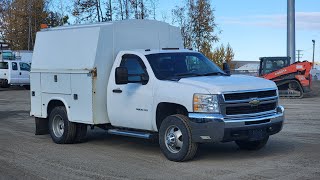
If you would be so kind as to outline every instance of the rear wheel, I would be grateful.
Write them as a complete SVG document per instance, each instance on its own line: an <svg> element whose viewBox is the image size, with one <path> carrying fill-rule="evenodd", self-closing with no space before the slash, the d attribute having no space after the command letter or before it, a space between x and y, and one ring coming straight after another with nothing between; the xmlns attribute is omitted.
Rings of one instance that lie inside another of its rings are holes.
<svg viewBox="0 0 320 180"><path fill-rule="evenodd" d="M186 161L192 159L195 155L199 144L192 142L191 136L192 138L191 130L188 124L189 119L185 116L181 115L171 115L164 119L160 126L159 135L159 141L160 147L162 151L166 158L172 161L179 161L177 162Z"/></svg>
<svg viewBox="0 0 320 180"><path fill-rule="evenodd" d="M240 149L249 150L258 150L264 147L266 144L269 138L269 136L266 137L261 140L252 141L246 140L240 140L234 142L239 146Z"/></svg>
<svg viewBox="0 0 320 180"><path fill-rule="evenodd" d="M61 106L58 106L53 109L50 114L49 119L49 131L52 139L55 143L60 144L69 144L74 142L75 141L76 129L76 123L71 122L68 120L67 113L65 107Z"/></svg>

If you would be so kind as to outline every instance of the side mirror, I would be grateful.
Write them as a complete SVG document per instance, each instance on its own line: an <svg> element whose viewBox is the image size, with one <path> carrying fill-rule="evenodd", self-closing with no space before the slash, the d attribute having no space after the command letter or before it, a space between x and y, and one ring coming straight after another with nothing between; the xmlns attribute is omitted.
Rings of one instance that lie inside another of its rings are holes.
<svg viewBox="0 0 320 180"><path fill-rule="evenodd" d="M115 76L116 84L128 84L128 71L126 67L117 67L115 71Z"/></svg>
<svg viewBox="0 0 320 180"><path fill-rule="evenodd" d="M149 76L146 74L142 74L141 77L141 81L142 85L146 85L147 84L149 80Z"/></svg>
<svg viewBox="0 0 320 180"><path fill-rule="evenodd" d="M230 67L228 63L224 62L223 65L223 70L226 74L230 75Z"/></svg>

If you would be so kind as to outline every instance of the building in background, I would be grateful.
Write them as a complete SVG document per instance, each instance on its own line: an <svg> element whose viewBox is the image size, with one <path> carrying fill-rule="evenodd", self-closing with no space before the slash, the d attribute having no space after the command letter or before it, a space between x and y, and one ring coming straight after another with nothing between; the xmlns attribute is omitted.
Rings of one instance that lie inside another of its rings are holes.
<svg viewBox="0 0 320 180"><path fill-rule="evenodd" d="M233 70L232 68L232 74L242 74L247 75L258 76L259 67L260 65L260 61L243 61L235 60L234 62L233 60L234 68Z"/></svg>
<svg viewBox="0 0 320 180"><path fill-rule="evenodd" d="M19 51L14 51L15 54L17 58L24 62L29 63L33 62L32 61L32 59L33 51L23 50L17 50Z"/></svg>

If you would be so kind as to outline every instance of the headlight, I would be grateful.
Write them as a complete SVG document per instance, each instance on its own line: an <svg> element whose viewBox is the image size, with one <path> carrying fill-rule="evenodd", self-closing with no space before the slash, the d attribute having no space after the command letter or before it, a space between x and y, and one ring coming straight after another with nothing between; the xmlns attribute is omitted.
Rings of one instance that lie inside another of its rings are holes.
<svg viewBox="0 0 320 180"><path fill-rule="evenodd" d="M219 113L220 111L219 106L218 99L217 95L212 95L198 94L194 94L193 99L193 108L194 112L198 112L213 113Z"/></svg>

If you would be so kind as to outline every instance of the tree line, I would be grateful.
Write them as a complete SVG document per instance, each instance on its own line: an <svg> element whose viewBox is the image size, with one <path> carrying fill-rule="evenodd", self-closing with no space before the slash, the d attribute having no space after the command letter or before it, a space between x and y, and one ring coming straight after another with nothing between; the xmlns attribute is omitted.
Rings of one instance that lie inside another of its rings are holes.
<svg viewBox="0 0 320 180"><path fill-rule="evenodd" d="M10 45L11 49L16 50L24 50L28 49L32 50L34 45L36 32L39 32L41 24L46 24L50 27L63 26L61 25L112 21L130 19L157 19L158 12L157 8L160 3L159 0L71 0L67 1L61 0L0 0L0 35L1 41ZM214 49L215 44L219 42L219 36L220 32L215 20L214 11L210 0L184 0L184 5L175 7L171 10L172 24L180 27L185 47L194 49L204 54L219 65L224 61L231 62L234 57L234 53L232 47L228 44L225 48L224 44Z"/></svg>

